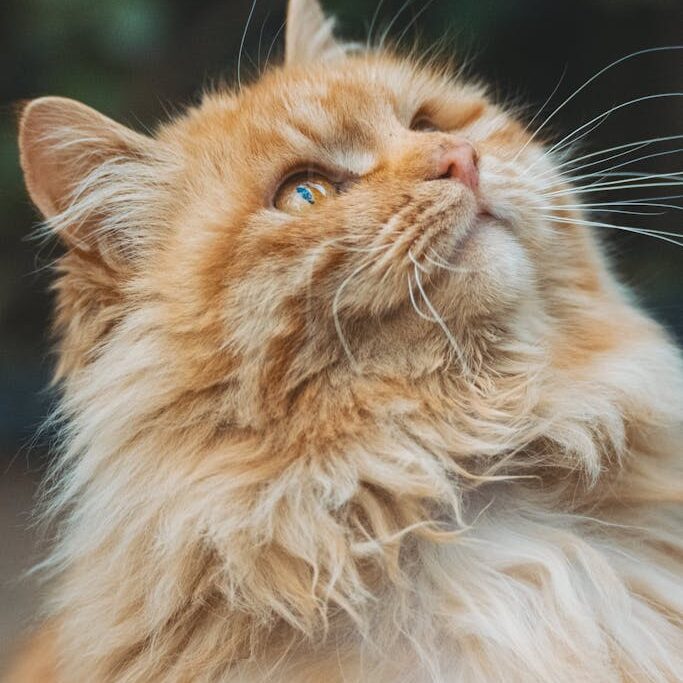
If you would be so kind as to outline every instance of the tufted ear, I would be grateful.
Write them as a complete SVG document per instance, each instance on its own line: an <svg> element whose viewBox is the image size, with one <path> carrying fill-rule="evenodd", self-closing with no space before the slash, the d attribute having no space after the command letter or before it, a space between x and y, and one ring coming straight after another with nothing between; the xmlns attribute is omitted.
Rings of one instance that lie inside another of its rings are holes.
<svg viewBox="0 0 683 683"><path fill-rule="evenodd" d="M56 97L44 97L29 102L20 115L19 134L20 158L27 188L32 199L45 218L50 218L65 209L70 202L77 187L96 168L111 158L138 158L149 148L151 140L117 123L87 106L71 99Z"/></svg>
<svg viewBox="0 0 683 683"><path fill-rule="evenodd" d="M286 61L288 65L333 57L343 54L343 49L333 36L334 18L326 18L317 0L289 0L286 34Z"/></svg>
<svg viewBox="0 0 683 683"><path fill-rule="evenodd" d="M153 207L154 192L161 184L162 175L155 156L157 143L151 138L133 131L81 103L62 97L46 97L30 101L21 112L19 126L20 159L27 188L31 198L46 220L46 225L60 235L69 246L78 245L82 248L122 254L135 251L150 222L148 207Z"/></svg>
<svg viewBox="0 0 683 683"><path fill-rule="evenodd" d="M60 97L46 97L30 101L20 113L19 128L20 159L28 192L45 219L45 229L60 236L67 248L55 269L56 314L55 327L61 339L57 376L62 377L89 362L93 350L120 317L124 300L124 285L150 248L164 238L171 187L172 164L163 147L156 139L135 132L78 102Z"/></svg>

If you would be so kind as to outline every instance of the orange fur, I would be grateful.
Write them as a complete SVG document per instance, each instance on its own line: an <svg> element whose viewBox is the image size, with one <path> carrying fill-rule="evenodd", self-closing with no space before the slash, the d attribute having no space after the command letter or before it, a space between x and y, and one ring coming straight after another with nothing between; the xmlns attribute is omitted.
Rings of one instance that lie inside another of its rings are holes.
<svg viewBox="0 0 683 683"><path fill-rule="evenodd" d="M292 0L287 61L238 91L208 93L201 105L159 128L153 139L134 134L82 106L53 98L35 101L23 112L20 140L28 187L51 227L71 246L59 267L56 287L64 445L47 497L47 517L59 519L60 536L46 567L53 573L58 681L127 682L384 681L674 681L680 662L683 547L680 540L681 357L660 328L637 309L615 281L592 234L578 222L561 227L543 218L548 211L577 222L583 214L561 198L542 211L550 189L569 189L537 142L483 91L438 68L378 50L360 52L336 42L314 0ZM278 213L270 203L280 181L293 171L311 167L345 177L341 194L299 214ZM456 135L474 144L479 161L480 191L434 176L434 162ZM410 130L416 115L429 115L436 131Z"/></svg>
<svg viewBox="0 0 683 683"><path fill-rule="evenodd" d="M46 625L28 642L16 659L16 664L9 672L4 680L8 683L57 683L58 679L55 664L56 660L55 633L53 629Z"/></svg>

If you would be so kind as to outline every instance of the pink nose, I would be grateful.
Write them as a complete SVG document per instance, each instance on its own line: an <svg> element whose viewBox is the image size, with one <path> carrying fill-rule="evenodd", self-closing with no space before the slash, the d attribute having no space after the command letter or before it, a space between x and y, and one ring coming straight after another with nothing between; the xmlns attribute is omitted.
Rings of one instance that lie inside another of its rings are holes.
<svg viewBox="0 0 683 683"><path fill-rule="evenodd" d="M438 178L457 180L474 191L479 187L478 155L472 144L465 140L457 139L437 156L435 173Z"/></svg>

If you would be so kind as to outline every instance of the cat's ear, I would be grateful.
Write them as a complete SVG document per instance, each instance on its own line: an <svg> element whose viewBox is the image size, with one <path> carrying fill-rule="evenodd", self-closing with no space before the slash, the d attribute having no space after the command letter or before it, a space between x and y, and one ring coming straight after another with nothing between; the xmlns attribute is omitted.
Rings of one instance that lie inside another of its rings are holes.
<svg viewBox="0 0 683 683"><path fill-rule="evenodd" d="M149 149L149 139L123 126L85 105L70 99L58 97L44 97L29 102L21 112L19 126L19 138L20 158L27 188L33 201L45 218L51 218L65 209L69 205L77 188L92 172L109 158L138 157Z"/></svg>
<svg viewBox="0 0 683 683"><path fill-rule="evenodd" d="M161 186L163 177L155 160L157 144L154 139L135 132L79 102L61 97L45 97L29 102L20 114L19 129L20 160L28 191L33 201L45 218L47 227L60 235L67 245L100 252L115 257L136 252L151 222L149 211L154 205L154 191Z"/></svg>
<svg viewBox="0 0 683 683"><path fill-rule="evenodd" d="M320 5L318 0L289 0L286 29L286 61L288 65L313 61L343 55L343 48L335 39L333 32L335 19L326 17Z"/></svg>
<svg viewBox="0 0 683 683"><path fill-rule="evenodd" d="M62 377L86 363L92 351L119 317L123 300L122 287L148 250L164 237L168 217L164 212L171 196L171 161L165 148L156 139L134 132L90 108L73 100L55 97L47 97L28 102L20 113L19 122L20 159L28 192L45 219L45 229L58 235L67 247L56 271L56 305L55 328L62 339L57 376Z"/></svg>

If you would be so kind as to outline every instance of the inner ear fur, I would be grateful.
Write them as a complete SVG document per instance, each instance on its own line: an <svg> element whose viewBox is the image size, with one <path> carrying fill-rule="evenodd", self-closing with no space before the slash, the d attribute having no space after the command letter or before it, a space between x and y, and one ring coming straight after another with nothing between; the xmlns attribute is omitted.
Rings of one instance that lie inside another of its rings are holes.
<svg viewBox="0 0 683 683"><path fill-rule="evenodd" d="M50 218L65 210L72 200L74 192L92 171L108 159L116 157L140 157L150 151L151 139L135 132L77 101L60 97L44 97L28 102L21 111L19 123L19 137L20 159L28 191L33 201L45 218Z"/></svg>

